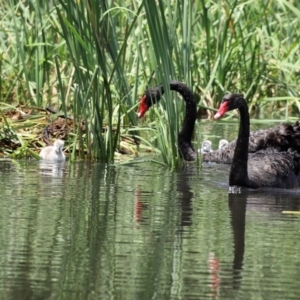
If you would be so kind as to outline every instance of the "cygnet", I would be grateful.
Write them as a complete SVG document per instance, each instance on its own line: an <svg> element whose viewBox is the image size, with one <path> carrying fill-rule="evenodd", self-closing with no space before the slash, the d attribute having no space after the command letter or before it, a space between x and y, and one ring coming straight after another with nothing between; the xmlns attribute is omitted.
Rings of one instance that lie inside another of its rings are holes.
<svg viewBox="0 0 300 300"><path fill-rule="evenodd" d="M221 139L219 142L218 150L219 149L221 149L229 144L229 142L225 139Z"/></svg>
<svg viewBox="0 0 300 300"><path fill-rule="evenodd" d="M62 140L56 140L53 146L48 146L43 148L39 154L42 160L57 162L65 161L65 155L63 151L64 141Z"/></svg>
<svg viewBox="0 0 300 300"><path fill-rule="evenodd" d="M204 140L202 143L201 149L200 152L203 153L207 153L212 152L212 142L208 140Z"/></svg>

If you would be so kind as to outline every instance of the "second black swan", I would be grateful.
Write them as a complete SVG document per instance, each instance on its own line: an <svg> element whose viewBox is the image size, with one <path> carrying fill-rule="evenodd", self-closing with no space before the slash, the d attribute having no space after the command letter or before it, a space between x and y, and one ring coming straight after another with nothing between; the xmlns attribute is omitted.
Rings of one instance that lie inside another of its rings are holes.
<svg viewBox="0 0 300 300"><path fill-rule="evenodd" d="M296 151L300 154L300 127L298 121L293 124L289 124L283 123L277 126L271 128L260 130L250 132L249 139L249 145L248 147L249 153L254 153L268 149L275 149L279 151ZM237 140L236 139L219 149L212 152L206 154L203 158L205 162L229 163L229 165L232 161L233 155Z"/></svg>
<svg viewBox="0 0 300 300"><path fill-rule="evenodd" d="M247 103L241 94L229 94L224 97L221 103L218 111L214 118L217 119L221 118L227 111L238 109L240 113L240 125L232 162L229 178L229 186L234 186L252 188L266 187L285 188L292 188L300 186L300 155L295 151L280 152L276 150L263 151L259 151L253 154L248 157L248 150L250 131L250 123Z"/></svg>
<svg viewBox="0 0 300 300"><path fill-rule="evenodd" d="M283 123L278 126L267 129L250 132L249 143L249 153L253 153L270 148L275 149L279 151L296 150L300 153L300 127L298 121L293 125ZM186 104L186 112L181 131L179 132L178 141L179 150L181 157L188 161L192 161L196 159L197 154L194 149L191 142L196 120L196 113L197 109L194 94L184 83L175 80L170 82L170 89L179 93L183 98ZM231 164L236 143L236 139L220 149L202 154L204 162L213 162L218 163ZM161 100L161 97L164 93L164 89L163 85L159 85L150 88L145 91L140 103L138 118L142 118L149 108Z"/></svg>
<svg viewBox="0 0 300 300"><path fill-rule="evenodd" d="M197 154L194 149L192 145L192 137L194 129L196 118L197 111L196 104L193 92L183 83L178 81L170 81L170 90L177 91L183 98L186 104L186 109L185 116L183 122L182 127L178 135L178 147L179 153L181 157L188 161L192 161L196 159ZM164 93L164 88L162 84L158 86L152 87L145 91L141 101L138 114L138 118L142 117L152 105L160 101L161 97Z"/></svg>

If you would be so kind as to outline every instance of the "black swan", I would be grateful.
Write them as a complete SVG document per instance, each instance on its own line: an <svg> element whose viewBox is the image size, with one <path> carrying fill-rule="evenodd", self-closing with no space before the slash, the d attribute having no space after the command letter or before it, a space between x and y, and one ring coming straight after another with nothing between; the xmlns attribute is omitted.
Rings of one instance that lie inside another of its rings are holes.
<svg viewBox="0 0 300 300"><path fill-rule="evenodd" d="M300 153L300 127L298 121L294 125L290 125L284 123L272 128L250 132L249 143L249 153L254 153L258 151L270 148L274 148L279 151L296 150ZM179 152L184 159L188 161L195 160L197 155L193 148L191 141L196 119L196 105L193 93L184 83L177 81L170 81L170 89L178 92L182 95L183 99L186 103L186 114L183 122L182 129L179 134L178 141ZM204 163L205 162L213 162L218 163L231 164L236 143L236 139L221 148L212 152L202 153ZM138 115L138 119L144 116L144 115L151 106L161 100L161 97L164 93L164 89L163 85L160 85L147 89L141 99Z"/></svg>
<svg viewBox="0 0 300 300"><path fill-rule="evenodd" d="M181 130L178 135L178 145L179 153L181 157L188 161L192 161L196 159L197 155L193 147L191 142L195 124L197 112L196 104L193 92L183 83L178 81L177 81L170 81L170 90L177 91L183 98L186 104L186 111ZM138 118L142 117L152 105L160 101L161 97L164 93L164 88L162 84L158 86L152 87L145 91L144 95L142 97L140 105L138 114Z"/></svg>
<svg viewBox="0 0 300 300"><path fill-rule="evenodd" d="M266 151L259 151L253 154L248 157L248 150L250 131L249 129L250 125L248 107L243 95L239 94L230 94L223 97L223 98L218 111L214 118L217 119L221 118L227 111L238 109L240 113L240 123L238 136L232 162L229 178L229 185L230 187L234 186L252 188L266 187L285 188L292 188L300 186L300 155L295 151L280 152L274 149L270 149Z"/></svg>
<svg viewBox="0 0 300 300"><path fill-rule="evenodd" d="M298 121L293 124L294 125L283 123L277 126L271 128L260 130L250 132L249 141L249 153L254 153L258 151L265 150L270 148L275 149L279 151L286 151L290 150L293 151L295 150L300 153L300 127ZM205 154L202 159L206 162L213 162L229 164L232 162L233 155L237 140L234 140L215 151Z"/></svg>

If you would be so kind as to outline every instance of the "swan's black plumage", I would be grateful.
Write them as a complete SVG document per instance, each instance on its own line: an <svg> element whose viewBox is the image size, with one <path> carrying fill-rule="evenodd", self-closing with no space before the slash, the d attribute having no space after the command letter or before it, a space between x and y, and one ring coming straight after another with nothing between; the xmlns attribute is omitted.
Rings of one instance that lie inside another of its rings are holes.
<svg viewBox="0 0 300 300"><path fill-rule="evenodd" d="M283 123L277 126L271 128L260 130L250 132L248 149L249 153L253 153L271 148L280 151L296 151L300 154L300 127L298 121L293 124L294 125ZM204 161L208 162L227 163L231 164L233 155L237 140L234 140L228 144L221 149L208 153L204 155Z"/></svg>
<svg viewBox="0 0 300 300"><path fill-rule="evenodd" d="M265 151L258 151L257 153L251 154L248 158L248 153L250 130L250 125L248 107L243 95L237 94L229 94L224 97L221 104L218 112L215 116L215 120L221 117L228 111L238 109L240 113L240 123L239 132L233 156L229 179L229 185L252 188L266 187L285 188L289 188L298 187L300 184L300 156L297 152L290 149L286 152L280 152L274 148L270 148Z"/></svg>
<svg viewBox="0 0 300 300"><path fill-rule="evenodd" d="M188 161L192 161L196 159L196 153L192 145L192 135L193 135L197 112L195 98L193 93L184 83L177 81L170 81L170 90L178 92L182 96L184 100L186 105L186 109L185 116L183 122L182 127L178 135L178 145L179 153L181 157ZM164 88L162 84L158 86L152 87L146 90L141 100L138 116L140 119L152 105L160 101L161 97L164 93Z"/></svg>
<svg viewBox="0 0 300 300"><path fill-rule="evenodd" d="M300 127L298 121L293 125L283 123L278 126L267 129L250 132L249 143L249 153L254 153L271 148L280 151L293 151L295 150L300 153ZM196 119L196 105L193 93L186 85L178 81L170 81L170 89L180 93L186 103L186 115L178 139L179 145L179 150L183 158L190 161L195 160L197 155L193 148L191 141ZM222 148L211 152L202 154L204 162L211 162L231 164L233 157L235 147L237 139ZM161 100L161 97L164 93L164 87L161 85L147 89L142 98L139 110L138 117L141 118L151 106Z"/></svg>

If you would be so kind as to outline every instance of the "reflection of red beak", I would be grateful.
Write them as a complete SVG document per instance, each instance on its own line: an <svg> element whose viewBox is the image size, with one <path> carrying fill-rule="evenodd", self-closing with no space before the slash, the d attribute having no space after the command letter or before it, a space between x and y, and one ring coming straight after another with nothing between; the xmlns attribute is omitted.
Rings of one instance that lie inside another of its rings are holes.
<svg viewBox="0 0 300 300"><path fill-rule="evenodd" d="M138 118L139 118L143 117L145 113L146 113L148 109L148 105L146 103L146 96L144 95L141 100L141 101L138 113Z"/></svg>
<svg viewBox="0 0 300 300"><path fill-rule="evenodd" d="M228 110L228 108L229 102L225 101L227 102L222 102L220 105L218 112L214 115L214 119L218 119L222 117Z"/></svg>
<svg viewBox="0 0 300 300"><path fill-rule="evenodd" d="M142 206L143 205L141 201L140 200L141 190L138 188L136 195L138 197L136 197L137 199L135 205L135 217L136 223L140 223L141 220Z"/></svg>
<svg viewBox="0 0 300 300"><path fill-rule="evenodd" d="M219 259L213 254L215 253L209 253L209 257L208 261L209 265L209 271L211 278L211 287L214 292L217 292L220 286L220 278L219 274L220 270L220 266ZM217 296L217 294L213 293L215 294L211 294L210 296Z"/></svg>
<svg viewBox="0 0 300 300"><path fill-rule="evenodd" d="M137 200L135 207L135 212L136 222L139 223L141 219L142 206L142 202L138 201Z"/></svg>

